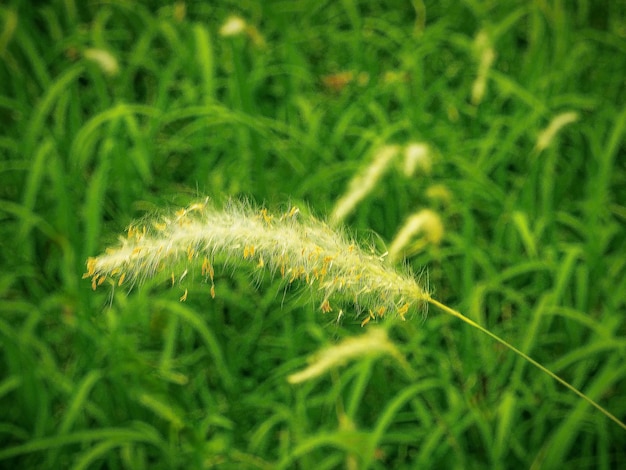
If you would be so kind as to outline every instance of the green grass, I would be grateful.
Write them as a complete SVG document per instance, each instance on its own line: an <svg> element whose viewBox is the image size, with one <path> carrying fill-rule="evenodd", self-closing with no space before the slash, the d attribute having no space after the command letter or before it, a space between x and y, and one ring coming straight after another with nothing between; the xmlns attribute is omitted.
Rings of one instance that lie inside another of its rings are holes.
<svg viewBox="0 0 626 470"><path fill-rule="evenodd" d="M277 279L257 278L230 268L216 270L217 297L211 300L208 284L190 282L187 302L178 302L182 289L154 281L139 289L97 289L81 278L87 257L101 253L131 221L162 208L177 208L206 195L214 199L249 198L274 208L293 204L324 218L381 145L426 142L435 156L431 175L404 176L399 160L344 223L357 239L385 247L412 213L426 206L438 212L446 226L444 240L405 261L418 274L426 267L432 296L461 312L545 365L624 421L626 417L626 256L626 83L626 9L618 2L565 1L215 2L83 2L54 0L47 2L4 2L0 15L0 467L19 468L595 468L626 467L626 433L584 401L482 333L432 308L426 319L416 311L405 322L381 321L417 376L412 377L392 359L365 357L298 386L286 382L315 351L363 333L357 313L348 309L338 325L335 312L323 314L305 289L286 292ZM562 127L546 149L537 149L538 138L557 115L574 110L579 120ZM483 57L479 37L486 37L496 56L486 73L483 97L471 94ZM235 13L250 26L241 36L222 37L219 28ZM91 58L92 49L109 51L119 66L111 75ZM328 87L324 77L342 72L364 74L339 89ZM449 201L428 198L428 190L438 184L448 191Z"/></svg>

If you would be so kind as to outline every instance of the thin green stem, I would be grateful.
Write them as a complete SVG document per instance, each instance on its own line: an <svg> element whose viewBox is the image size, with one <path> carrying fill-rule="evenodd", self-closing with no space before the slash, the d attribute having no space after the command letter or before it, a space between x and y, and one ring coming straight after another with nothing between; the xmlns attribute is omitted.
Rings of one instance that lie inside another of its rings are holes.
<svg viewBox="0 0 626 470"><path fill-rule="evenodd" d="M626 430L626 424L585 394L563 379L529 356L501 338L482 326L468 318L459 312L449 307L434 299L430 298L428 302L443 311L457 318L484 333L530 363L577 395L588 403L593 406L623 429Z"/></svg>

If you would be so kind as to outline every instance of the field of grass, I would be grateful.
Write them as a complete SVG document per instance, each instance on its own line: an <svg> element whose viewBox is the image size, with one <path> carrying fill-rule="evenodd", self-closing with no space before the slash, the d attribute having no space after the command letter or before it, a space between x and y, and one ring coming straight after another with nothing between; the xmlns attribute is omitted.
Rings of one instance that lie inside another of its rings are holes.
<svg viewBox="0 0 626 470"><path fill-rule="evenodd" d="M85 274L87 258L106 252L134 220L210 198L219 207L231 198L260 204L278 212L292 206L322 219L329 218L357 175L364 174L390 144L399 149L382 174L339 223L364 249L384 253L409 217L425 208L433 211L445 227L441 243L419 234L394 266L413 272L437 300L459 311L539 361L626 422L626 5L616 1L517 0L265 1L8 1L0 7L0 468L89 469L223 469L626 468L626 431L572 392L480 332L437 309L408 311L405 322L390 314L360 326L368 314L349 302L323 313L315 290L294 286L241 261L215 265L215 299L209 284L190 273L184 284L159 278L134 287L105 283L94 291ZM384 331L401 356L362 354L304 383L291 383L286 379L307 366L315 353L378 330ZM418 147L431 159L415 171L406 171L405 150Z"/></svg>

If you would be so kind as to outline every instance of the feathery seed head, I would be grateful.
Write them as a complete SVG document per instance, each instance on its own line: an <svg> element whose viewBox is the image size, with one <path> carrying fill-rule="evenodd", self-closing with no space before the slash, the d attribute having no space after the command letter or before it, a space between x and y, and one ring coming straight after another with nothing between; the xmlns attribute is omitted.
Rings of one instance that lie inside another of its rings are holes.
<svg viewBox="0 0 626 470"><path fill-rule="evenodd" d="M373 161L360 173L356 175L350 183L348 190L339 200L336 204L330 217L330 221L332 225L336 225L346 218L353 210L360 201L373 191L377 183L387 170L392 160L399 153L399 147L396 145L385 145L374 156Z"/></svg>
<svg viewBox="0 0 626 470"><path fill-rule="evenodd" d="M348 301L372 311L371 318L381 317L387 312L394 312L403 319L410 307L417 307L429 299L429 295L412 277L398 272L382 261L381 257L360 248L340 232L313 218L299 216L298 208L292 207L282 216L275 216L265 209L256 210L243 203L231 202L222 210L217 209L206 201L177 211L173 216L163 216L145 224L131 226L117 248L110 249L100 256L88 259L86 277L90 277L94 289L109 279L120 285L124 283L132 287L147 278L163 272L172 272L172 284L181 281L190 270L200 268L201 274L211 285L211 297L215 296L213 263L251 264L258 269L280 276L287 283L299 283L309 286L321 300L320 308L324 312L332 312L334 302ZM174 271L182 268L182 272L176 276ZM188 298L186 291L181 300Z"/></svg>
<svg viewBox="0 0 626 470"><path fill-rule="evenodd" d="M293 384L304 382L320 376L330 370L346 363L352 360L370 356L388 355L394 358L406 371L410 373L411 369L401 353L389 338L385 330L379 327L375 328L371 328L368 332L357 337L350 337L337 344L319 352L315 355L310 365L306 368L289 376L288 381Z"/></svg>
<svg viewBox="0 0 626 470"><path fill-rule="evenodd" d="M119 63L112 53L103 49L89 48L84 51L84 57L94 63L97 64L104 73L109 76L116 76L119 72Z"/></svg>
<svg viewBox="0 0 626 470"><path fill-rule="evenodd" d="M432 167L432 155L428 144L420 142L414 142L407 145L404 150L404 166L403 170L406 177L414 176L413 175L417 169L421 170L426 175L430 174Z"/></svg>
<svg viewBox="0 0 626 470"><path fill-rule="evenodd" d="M224 37L235 36L242 34L246 31L247 25L244 19L238 16L233 15L229 17L220 29L219 34Z"/></svg>
<svg viewBox="0 0 626 470"><path fill-rule="evenodd" d="M438 245L442 240L444 233L444 228L441 219L437 213L428 209L423 209L409 217L394 239L389 249L389 261L393 263L398 260L417 234L422 234L423 238L411 251L415 253L428 243Z"/></svg>
<svg viewBox="0 0 626 470"><path fill-rule="evenodd" d="M576 122L580 115L574 111L568 111L560 114L554 117L549 124L540 134L536 143L535 149L540 152L548 148L551 143L560 130L567 125Z"/></svg>
<svg viewBox="0 0 626 470"><path fill-rule="evenodd" d="M496 57L495 52L491 44L491 40L486 32L482 29L477 35L474 41L474 51L479 63L477 75L475 80L472 86L471 99L472 104L478 105L482 102L486 89L488 73Z"/></svg>

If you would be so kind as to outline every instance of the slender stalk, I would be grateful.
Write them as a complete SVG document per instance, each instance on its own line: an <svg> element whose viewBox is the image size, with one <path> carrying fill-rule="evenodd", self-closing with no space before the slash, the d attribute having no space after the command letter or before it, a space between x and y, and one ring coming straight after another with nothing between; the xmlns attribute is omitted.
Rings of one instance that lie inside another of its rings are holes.
<svg viewBox="0 0 626 470"><path fill-rule="evenodd" d="M591 405L597 409L623 429L626 430L626 424L592 399L563 379L529 356L487 329L457 311L434 299L430 298L428 302L446 313L455 317L487 335L530 363L537 368L574 393Z"/></svg>

